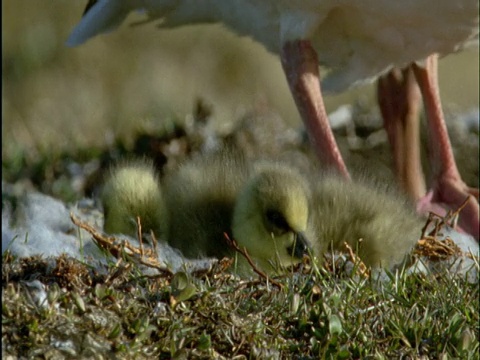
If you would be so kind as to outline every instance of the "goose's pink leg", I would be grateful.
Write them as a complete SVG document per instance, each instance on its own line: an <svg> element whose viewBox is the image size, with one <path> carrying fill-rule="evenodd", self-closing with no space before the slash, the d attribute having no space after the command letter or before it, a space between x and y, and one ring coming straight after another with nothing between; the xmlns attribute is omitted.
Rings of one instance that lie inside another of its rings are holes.
<svg viewBox="0 0 480 360"><path fill-rule="evenodd" d="M460 214L459 224L462 229L479 239L479 216L478 189L471 189L462 181L455 162L444 118L438 89L437 70L437 58L435 54L426 59L426 68L414 64L401 72L397 68L380 79L378 86L378 98L385 125L393 151L396 171L402 185L407 192L417 203L418 211L424 213L430 211L442 214L446 213L444 208L455 210L468 198L468 203ZM423 97L428 125L429 148L429 158L432 169L433 179L430 189L425 195L424 177L421 169L420 156L418 116L420 97L413 75L416 79Z"/></svg>
<svg viewBox="0 0 480 360"><path fill-rule="evenodd" d="M401 187L412 199L417 200L424 196L426 192L424 176L422 169L420 151L419 116L421 95L411 68L403 70L396 68L378 80L377 95L380 108L384 122L384 126L386 130L392 150L396 174Z"/></svg>
<svg viewBox="0 0 480 360"><path fill-rule="evenodd" d="M461 228L479 239L480 215L478 199L478 189L469 188L462 180L457 168L444 119L438 87L437 55L432 55L427 58L425 68L414 64L412 66L423 97L427 120L429 141L429 158L433 175L433 182L427 195L419 200L419 210L427 210L434 203L444 203L451 209L456 209L468 198L468 203L460 214L459 223Z"/></svg>
<svg viewBox="0 0 480 360"><path fill-rule="evenodd" d="M283 47L281 57L282 64L292 93L301 116L317 155L323 163L337 170L340 174L346 178L350 178L349 174L337 145L326 114L321 91L319 79L319 66L317 55L309 41L305 40L298 40L285 43Z"/></svg>

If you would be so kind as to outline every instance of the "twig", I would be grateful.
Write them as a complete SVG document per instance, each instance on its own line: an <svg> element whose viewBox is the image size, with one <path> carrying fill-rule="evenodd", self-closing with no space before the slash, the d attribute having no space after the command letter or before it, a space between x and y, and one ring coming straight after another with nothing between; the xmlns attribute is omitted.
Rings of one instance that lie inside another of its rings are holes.
<svg viewBox="0 0 480 360"><path fill-rule="evenodd" d="M258 274L261 277L275 285L281 289L283 286L282 284L270 278L262 271L255 265L245 248L241 249L238 245L238 244L234 239L230 239L230 238L227 233L224 233L224 236L228 244L232 247L243 256L244 256L246 260L247 260L254 272Z"/></svg>
<svg viewBox="0 0 480 360"><path fill-rule="evenodd" d="M452 223L453 227L455 227L460 213L467 204L471 195L469 197L468 195L460 207L451 214L452 219L453 221L453 218L455 223Z"/></svg>
<svg viewBox="0 0 480 360"><path fill-rule="evenodd" d="M462 253L461 249L448 237L442 241L437 238L437 236L445 225L448 225L454 227L460 213L467 204L469 199L469 195L460 206L454 211L448 211L446 215L443 217L431 211L424 227L422 229L422 237L417 243L415 251L416 254L426 256L434 260L445 259L456 254ZM432 222L435 222L434 227L429 233L427 231Z"/></svg>
<svg viewBox="0 0 480 360"><path fill-rule="evenodd" d="M87 223L80 221L71 211L70 216L73 223L77 226L85 230L91 234L96 244L101 248L107 251L118 259L126 256L127 258L133 262L141 264L151 268L155 268L164 275L173 276L173 273L167 268L163 266L158 262L157 253L150 249L142 250L132 245L127 240L123 241L120 245L115 243L117 239L112 236L106 236Z"/></svg>
<svg viewBox="0 0 480 360"><path fill-rule="evenodd" d="M467 204L469 200L470 196L467 196L463 203L454 211L448 211L444 217L431 211L425 225L422 229L422 238L425 238L426 236L432 236L436 238L438 234L444 225L447 225L455 228L460 213ZM435 220L435 224L433 230L427 235L427 230L429 226Z"/></svg>

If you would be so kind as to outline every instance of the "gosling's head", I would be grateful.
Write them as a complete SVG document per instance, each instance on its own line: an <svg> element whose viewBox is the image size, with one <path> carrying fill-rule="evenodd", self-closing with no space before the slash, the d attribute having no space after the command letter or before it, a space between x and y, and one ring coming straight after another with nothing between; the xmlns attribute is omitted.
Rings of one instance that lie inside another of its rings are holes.
<svg viewBox="0 0 480 360"><path fill-rule="evenodd" d="M303 256L307 254L310 248L310 244L307 237L309 218L309 189L303 178L292 169L280 166L266 166L258 171L246 184L238 196L234 211L232 225L233 235L240 247L245 247L251 257L259 267L268 272L275 272L280 268L300 262Z"/></svg>
<svg viewBox="0 0 480 360"><path fill-rule="evenodd" d="M136 218L140 217L142 228L147 233L152 229L158 236L161 226L160 222L163 215L163 199L158 179L152 164L146 161L136 161L120 165L113 168L104 186L101 198L104 210L104 230L109 233L114 234L120 233L135 236L137 232L137 225Z"/></svg>

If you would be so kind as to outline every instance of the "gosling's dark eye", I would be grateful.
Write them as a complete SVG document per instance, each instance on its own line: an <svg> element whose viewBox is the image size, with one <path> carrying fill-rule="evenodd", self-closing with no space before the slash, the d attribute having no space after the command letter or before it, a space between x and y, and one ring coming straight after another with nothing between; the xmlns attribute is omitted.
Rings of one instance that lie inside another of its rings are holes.
<svg viewBox="0 0 480 360"><path fill-rule="evenodd" d="M279 212L275 210L267 210L266 213L266 218L269 224L278 231L285 232L289 231L290 229L289 225L288 224L283 215Z"/></svg>

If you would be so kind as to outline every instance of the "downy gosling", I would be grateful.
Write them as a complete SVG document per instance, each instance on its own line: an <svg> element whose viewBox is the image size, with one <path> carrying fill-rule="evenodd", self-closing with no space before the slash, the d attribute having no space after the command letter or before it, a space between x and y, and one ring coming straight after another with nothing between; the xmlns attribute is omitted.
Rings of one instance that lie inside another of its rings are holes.
<svg viewBox="0 0 480 360"><path fill-rule="evenodd" d="M320 258L327 252L334 250L345 251L346 242L368 267L382 267L391 269L403 263L421 235L423 223L405 197L386 189L384 185L370 183L358 180L354 181L348 181L335 175L324 175L321 179L313 183L312 214L314 230L316 237L314 244L314 253Z"/></svg>
<svg viewBox="0 0 480 360"><path fill-rule="evenodd" d="M144 233L148 233L152 230L157 236L161 231L161 220L164 214L164 203L158 177L153 168L153 164L147 161L142 161L138 160L124 163L112 169L109 174L103 189L101 199L104 211L104 230L111 234L124 234L137 237L137 217L140 217L142 228Z"/></svg>
<svg viewBox="0 0 480 360"><path fill-rule="evenodd" d="M233 150L223 150L212 154L199 156L184 163L177 171L167 175L162 183L167 213L165 227L167 240L172 246L178 248L186 257L213 256L219 258L226 256L236 256L235 252L226 242L225 233L231 238L235 239L241 248L245 248L258 267L268 273L281 272L281 268L301 261L302 257L308 254L310 247L308 215L308 185L299 173L288 167L278 163L262 162L253 163L246 160L241 153ZM251 268L240 254L237 258L237 273L242 274L251 274Z"/></svg>
<svg viewBox="0 0 480 360"><path fill-rule="evenodd" d="M300 174L292 168L276 163L264 162L248 163L239 152L224 150L211 155L194 157L163 178L160 186L153 186L157 179L152 167L129 163L116 168L107 182L102 199L104 203L106 232L135 234L135 229L124 224L134 224L133 218L140 215L143 224L147 222L158 229L158 234L172 246L180 250L186 258L213 257L220 258L224 256L236 257L236 272L244 276L252 275L252 269L245 259L229 246L225 238L225 234L236 240L240 248L245 248L252 259L260 269L270 274L281 272L283 267L300 262L304 255L308 255L311 249L309 229L309 187ZM159 202L157 208L152 207L154 200ZM145 189L138 189L141 183L146 184ZM158 221L152 222L152 216L157 216ZM129 175L133 180L127 181Z"/></svg>
<svg viewBox="0 0 480 360"><path fill-rule="evenodd" d="M106 185L110 199L123 198L116 213L110 210L106 214L106 224L117 224L118 228L106 231L122 232L126 217L136 216L129 209L140 209L142 201L146 204L144 211L136 210L150 219L154 215L160 220L154 224L163 238L189 258L235 256L235 252L225 241L225 233L236 241L241 248L245 248L258 267L269 274L282 272L282 268L300 262L304 255L312 255L318 263L322 263L324 254L332 250L344 251L345 241L355 250L366 265L372 267L391 267L401 264L419 237L423 225L402 197L396 198L389 193L360 182L347 181L334 175L306 176L294 167L278 162L261 161L249 162L239 153L232 151L220 151L211 155L193 157L163 179L160 187L150 185L157 181L153 169L130 164L118 169L118 174L138 173L139 169L145 172L131 176L143 176L150 190L142 190L136 195L138 181L117 181L114 176L109 179L116 186ZM251 274L251 268L242 256L237 256L237 272L242 275ZM151 202L144 201L146 191L151 191L150 199L158 199L158 208L154 209ZM123 221L113 221L110 216L117 216ZM129 190L116 185L135 186Z"/></svg>

